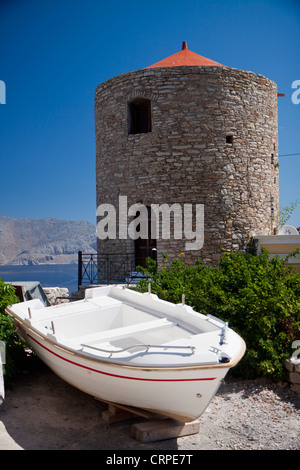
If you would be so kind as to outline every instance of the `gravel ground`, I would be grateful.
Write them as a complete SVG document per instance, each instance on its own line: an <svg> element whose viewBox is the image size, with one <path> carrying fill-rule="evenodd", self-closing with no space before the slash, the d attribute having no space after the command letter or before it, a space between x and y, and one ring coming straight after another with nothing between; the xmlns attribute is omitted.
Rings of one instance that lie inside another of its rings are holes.
<svg viewBox="0 0 300 470"><path fill-rule="evenodd" d="M263 380L248 381L228 379L222 385L203 415L200 419L200 433L195 436L180 438L179 449L193 449L248 450L300 450L300 396L291 390L287 384L282 386Z"/></svg>
<svg viewBox="0 0 300 470"><path fill-rule="evenodd" d="M200 419L200 429L199 434L149 443L140 443L130 436L131 425L138 420L130 420L109 425L101 419L101 412L106 409L105 405L65 383L36 359L34 366L21 375L11 390L7 390L5 402L0 406L0 450L18 449L33 450L125 450L174 451L223 450L300 450L300 397L286 385L280 386L264 380L246 381L227 378Z"/></svg>

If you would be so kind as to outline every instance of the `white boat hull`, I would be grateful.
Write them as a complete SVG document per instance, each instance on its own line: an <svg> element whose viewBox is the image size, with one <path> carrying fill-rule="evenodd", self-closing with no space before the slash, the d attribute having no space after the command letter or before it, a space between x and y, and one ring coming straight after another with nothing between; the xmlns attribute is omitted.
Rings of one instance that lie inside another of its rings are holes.
<svg viewBox="0 0 300 470"><path fill-rule="evenodd" d="M244 344L241 339L239 354L233 360L227 363L205 364L163 364L153 365L128 363L92 355L84 350L76 350L60 341L52 339L51 335L44 335L34 327L34 322L23 320L14 314L17 331L42 361L60 377L75 387L98 399L106 402L117 403L147 410L176 419L182 422L194 421L200 417L217 391L222 380L230 368L238 362L244 353ZM137 360L141 360L139 356L145 356L144 362L148 359L147 355L136 354ZM160 358L161 354L153 354L152 363L156 358ZM13 314L13 309L9 308L8 313Z"/></svg>

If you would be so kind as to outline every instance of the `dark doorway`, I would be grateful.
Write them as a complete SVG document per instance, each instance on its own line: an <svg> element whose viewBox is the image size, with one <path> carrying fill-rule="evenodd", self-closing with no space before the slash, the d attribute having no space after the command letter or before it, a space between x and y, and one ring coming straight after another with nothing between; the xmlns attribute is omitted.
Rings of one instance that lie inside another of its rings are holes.
<svg viewBox="0 0 300 470"><path fill-rule="evenodd" d="M145 267L146 263L146 259L149 257L153 258L153 249L156 249L156 239L151 239L151 208L147 206L148 216L148 239L143 239L139 238L135 240L135 262L136 266L141 266ZM136 217L138 217L140 214L138 211Z"/></svg>

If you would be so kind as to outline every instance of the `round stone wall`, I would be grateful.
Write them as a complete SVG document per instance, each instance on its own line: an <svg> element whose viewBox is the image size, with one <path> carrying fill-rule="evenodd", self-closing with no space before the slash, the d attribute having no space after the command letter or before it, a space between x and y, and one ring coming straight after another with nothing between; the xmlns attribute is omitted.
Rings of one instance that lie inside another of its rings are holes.
<svg viewBox="0 0 300 470"><path fill-rule="evenodd" d="M201 250L186 250L185 239L157 240L158 263L161 263L163 253L167 253L169 260L183 252L187 262L192 263L200 257L207 263L216 264L224 251L245 249L250 237L256 234L273 234L278 225L279 207L278 182L278 143L277 88L275 83L261 75L246 71L224 67L204 66L179 66L145 69L117 76L99 85L95 93L96 169L97 191L97 206L106 203L112 204L118 212L119 196L127 196L128 206L140 202L147 206L154 204L204 204L204 243ZM130 133L130 103L137 99L146 99L150 105L151 126L148 132ZM98 245L99 253L133 254L135 241L116 238L116 240L99 240Z"/></svg>

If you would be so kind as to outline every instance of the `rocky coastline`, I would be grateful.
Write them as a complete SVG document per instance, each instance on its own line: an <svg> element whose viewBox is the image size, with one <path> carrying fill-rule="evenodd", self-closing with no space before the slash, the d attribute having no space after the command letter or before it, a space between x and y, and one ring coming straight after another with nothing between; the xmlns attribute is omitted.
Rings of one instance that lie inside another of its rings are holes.
<svg viewBox="0 0 300 470"><path fill-rule="evenodd" d="M76 264L78 260L78 250L87 253L96 253L96 227L92 224L86 221L66 221L55 218L33 219L22 218L16 219L8 217L0 216L0 265L24 265L55 264Z"/></svg>

